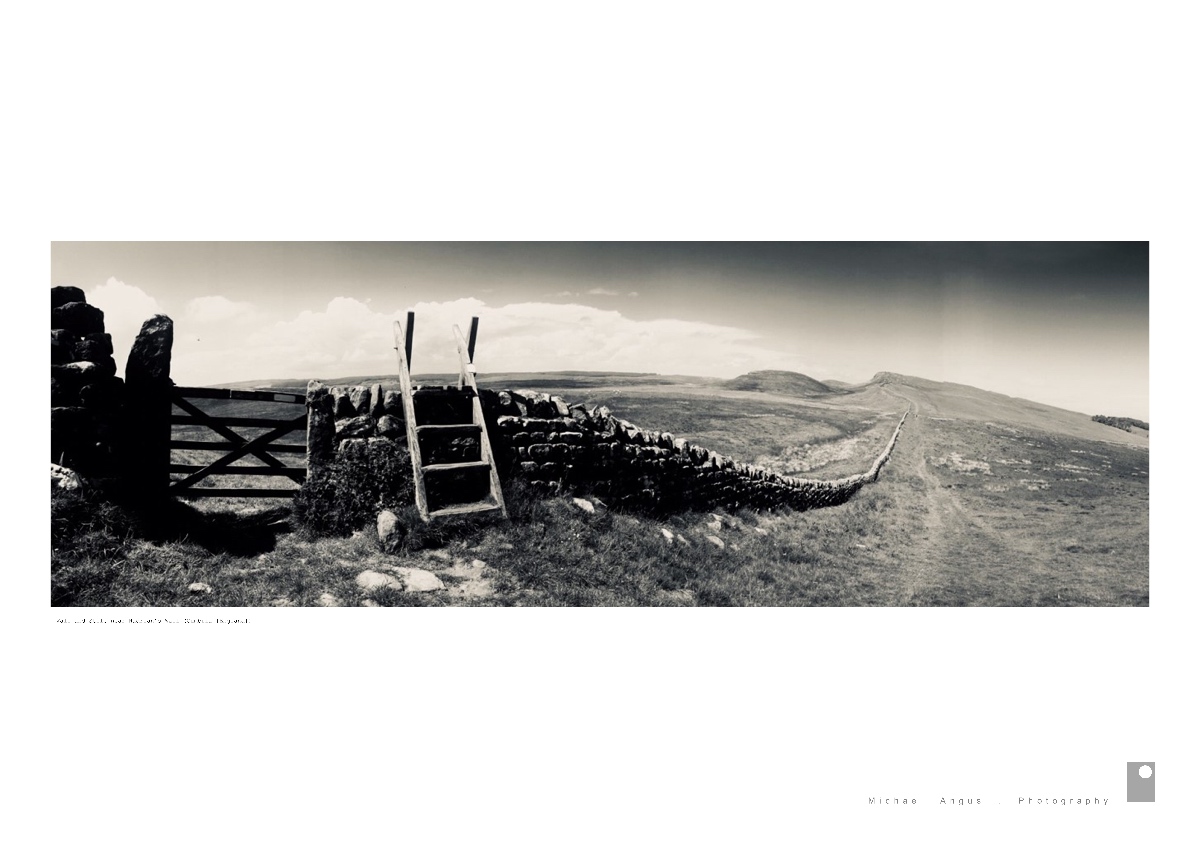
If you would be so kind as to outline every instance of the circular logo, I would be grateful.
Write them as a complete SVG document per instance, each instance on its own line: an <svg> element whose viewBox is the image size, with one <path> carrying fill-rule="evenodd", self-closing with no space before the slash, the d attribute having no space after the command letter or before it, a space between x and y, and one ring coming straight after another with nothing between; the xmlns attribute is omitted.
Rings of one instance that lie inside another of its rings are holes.
<svg viewBox="0 0 1200 848"><path fill-rule="evenodd" d="M1139 770L1139 774L1141 778L1146 779L1150 778L1153 773L1153 769L1148 765L1142 765Z"/></svg>

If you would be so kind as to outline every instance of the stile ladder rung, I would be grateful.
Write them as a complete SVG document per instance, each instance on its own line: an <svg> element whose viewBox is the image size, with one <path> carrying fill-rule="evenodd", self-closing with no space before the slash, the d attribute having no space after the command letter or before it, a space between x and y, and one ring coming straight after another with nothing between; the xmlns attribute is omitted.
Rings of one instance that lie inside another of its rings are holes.
<svg viewBox="0 0 1200 848"><path fill-rule="evenodd" d="M474 469L491 468L490 462L479 460L481 461L473 461L457 463L441 463L422 466L422 470L426 472L432 471L436 472L457 470Z"/></svg>
<svg viewBox="0 0 1200 848"><path fill-rule="evenodd" d="M463 423L461 424L437 424L417 425L416 429L418 432L433 431L440 431L445 432L457 430L464 431L472 431L476 432L480 429L479 425L472 423Z"/></svg>
<svg viewBox="0 0 1200 848"><path fill-rule="evenodd" d="M435 517L464 514L485 512L501 510L502 506L490 501L475 502L477 503L458 504L434 510L429 513L431 518Z"/></svg>

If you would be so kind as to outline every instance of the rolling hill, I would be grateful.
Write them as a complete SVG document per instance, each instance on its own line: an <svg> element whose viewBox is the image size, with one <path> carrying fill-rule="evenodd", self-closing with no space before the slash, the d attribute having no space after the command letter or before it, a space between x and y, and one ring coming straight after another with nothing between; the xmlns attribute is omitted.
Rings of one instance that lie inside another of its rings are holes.
<svg viewBox="0 0 1200 848"><path fill-rule="evenodd" d="M1149 432L1139 429L1129 432L1107 426L1096 421L1089 415L962 384L935 381L889 372L879 372L862 389L867 391L874 387L889 395L902 397L916 404L928 416L1032 428L1074 437L1107 441L1132 446L1148 446Z"/></svg>
<svg viewBox="0 0 1200 848"><path fill-rule="evenodd" d="M722 383L723 388L742 391L753 391L777 394L810 397L844 393L845 389L837 388L800 373L786 371L765 370L750 372Z"/></svg>

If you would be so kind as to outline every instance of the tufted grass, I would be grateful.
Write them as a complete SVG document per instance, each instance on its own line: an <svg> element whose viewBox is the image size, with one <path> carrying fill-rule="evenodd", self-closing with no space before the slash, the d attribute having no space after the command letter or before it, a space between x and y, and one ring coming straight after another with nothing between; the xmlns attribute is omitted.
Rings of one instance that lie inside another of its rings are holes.
<svg viewBox="0 0 1200 848"><path fill-rule="evenodd" d="M385 589L363 592L353 580L362 571L404 566L437 567L428 555L437 550L459 560L482 559L495 592L488 605L534 606L855 605L870 602L869 559L845 543L848 538L860 538L879 511L888 509L887 496L874 493L845 505L813 513L696 513L686 513L661 521L611 512L600 506L590 515L563 497L542 498L518 482L507 487L511 521L422 524L410 509L400 515L410 530L397 554L382 554L370 529L347 537L321 538L299 532L281 532L269 541L261 535L266 519L246 519L222 526L222 544L191 531L176 538L145 538L132 519L103 523L57 538L52 555L52 602L57 606L317 606L323 594L332 595L340 605L357 605L367 598L380 605L475 605L478 600L450 598L446 593L411 594ZM52 511L59 516L79 507L76 496L55 496ZM239 534L251 536L258 531L258 543L237 551ZM212 586L212 593L190 593L188 585L200 582ZM195 511L191 520L213 521L211 514ZM726 547L720 549L705 538L708 534L721 538ZM664 526L676 536L669 542L661 531Z"/></svg>

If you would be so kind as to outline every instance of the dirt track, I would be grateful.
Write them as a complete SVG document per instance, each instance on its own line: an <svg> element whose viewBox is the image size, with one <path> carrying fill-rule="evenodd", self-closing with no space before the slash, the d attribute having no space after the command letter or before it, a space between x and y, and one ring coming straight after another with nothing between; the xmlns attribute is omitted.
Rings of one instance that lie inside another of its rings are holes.
<svg viewBox="0 0 1200 848"><path fill-rule="evenodd" d="M923 403L919 390L896 386L883 389L887 394L910 403L912 408L903 434L891 458L892 471L915 483L913 508L919 510L924 533L912 539L896 578L897 603L908 605L945 604L964 596L986 603L991 594L986 585L986 573L976 567L981 554L1008 561L1020 561L1028 552L1016 549L1013 538L1003 536L978 516L971 514L954 491L944 486L928 465L927 457L943 452L935 443L929 427L928 402Z"/></svg>

